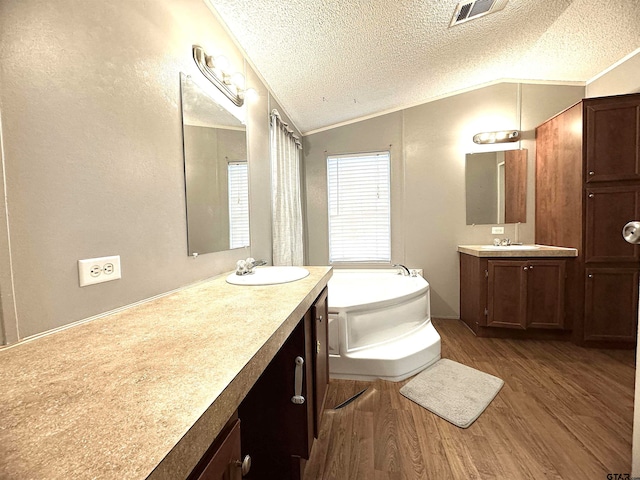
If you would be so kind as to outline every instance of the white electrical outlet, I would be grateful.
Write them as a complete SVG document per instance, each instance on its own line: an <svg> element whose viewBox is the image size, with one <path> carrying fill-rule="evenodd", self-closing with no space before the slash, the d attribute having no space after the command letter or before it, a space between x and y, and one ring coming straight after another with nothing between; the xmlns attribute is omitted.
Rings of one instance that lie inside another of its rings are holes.
<svg viewBox="0 0 640 480"><path fill-rule="evenodd" d="M494 234L504 234L504 227L492 227L491 229L491 233Z"/></svg>
<svg viewBox="0 0 640 480"><path fill-rule="evenodd" d="M79 283L81 287L94 284L120 279L121 278L120 255L116 256L110 256L90 259L78 260Z"/></svg>

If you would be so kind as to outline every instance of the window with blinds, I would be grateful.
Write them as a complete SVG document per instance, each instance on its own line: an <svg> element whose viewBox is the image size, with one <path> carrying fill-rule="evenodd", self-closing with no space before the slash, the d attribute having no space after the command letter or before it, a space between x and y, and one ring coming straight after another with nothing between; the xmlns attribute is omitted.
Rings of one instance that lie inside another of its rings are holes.
<svg viewBox="0 0 640 480"><path fill-rule="evenodd" d="M329 224L329 262L389 262L391 257L390 234L390 152L371 153L333 156L327 156Z"/></svg>
<svg viewBox="0 0 640 480"><path fill-rule="evenodd" d="M249 213L248 190L248 173L247 162L230 162L228 165L228 184L229 206L229 215L230 249L249 246Z"/></svg>

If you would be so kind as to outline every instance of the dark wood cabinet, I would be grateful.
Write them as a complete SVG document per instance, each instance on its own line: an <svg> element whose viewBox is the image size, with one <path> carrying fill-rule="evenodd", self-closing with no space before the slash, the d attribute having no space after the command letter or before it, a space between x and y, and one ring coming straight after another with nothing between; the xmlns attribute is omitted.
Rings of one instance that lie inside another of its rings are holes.
<svg viewBox="0 0 640 480"><path fill-rule="evenodd" d="M566 280L566 260L532 260L528 262L527 283L527 328L550 329L563 329L565 325L565 302Z"/></svg>
<svg viewBox="0 0 640 480"><path fill-rule="evenodd" d="M565 260L541 260L527 259L518 261L488 260L488 298L487 327L514 328L524 330L528 328L541 328L562 329L564 325Z"/></svg>
<svg viewBox="0 0 640 480"><path fill-rule="evenodd" d="M584 346L609 347L635 347L638 294L638 284L631 288L633 272L640 272L640 247L626 243L622 237L622 229L627 222L640 219L640 94L585 99L536 128L536 243L576 248L579 254L569 276L567 291L568 319L574 326L574 342ZM614 289L617 281L621 289Z"/></svg>
<svg viewBox="0 0 640 480"><path fill-rule="evenodd" d="M566 263L571 260L552 258L526 258L504 259L477 257L461 253L460 258L461 284L461 319L479 336L519 336L518 338L549 338L564 339L566 335L565 311Z"/></svg>
<svg viewBox="0 0 640 480"><path fill-rule="evenodd" d="M325 288L302 318L241 403L237 413L231 418L190 475L187 480L226 480L255 479L302 480L306 461L310 455L314 438L318 436L329 379L328 358L328 317L327 288ZM250 468L240 459L250 457Z"/></svg>
<svg viewBox="0 0 640 480"><path fill-rule="evenodd" d="M314 436L318 439L321 419L325 403L329 379L328 331L328 313L327 292L326 288L314 303L311 310L313 324L314 380L314 402L315 406L314 419Z"/></svg>
<svg viewBox="0 0 640 480"><path fill-rule="evenodd" d="M584 101L586 183L608 181L640 180L640 158L638 157L640 137L640 106L637 99L632 96L608 97L597 99L588 99Z"/></svg>
<svg viewBox="0 0 640 480"><path fill-rule="evenodd" d="M585 202L586 207L585 250L585 263L602 262L634 262L639 260L640 247L627 243L622 236L622 229L627 222L640 218L640 186L615 186L613 187L599 187L587 188Z"/></svg>
<svg viewBox="0 0 640 480"><path fill-rule="evenodd" d="M638 310L638 296L639 274L637 269L629 268L586 268L585 322L584 335L585 340L615 342L627 342L635 344L637 326L636 321Z"/></svg>
<svg viewBox="0 0 640 480"><path fill-rule="evenodd" d="M520 261L488 260L488 278L487 316L486 327L498 327L526 329L527 305L527 279L526 262Z"/></svg>
<svg viewBox="0 0 640 480"><path fill-rule="evenodd" d="M504 223L522 223L526 222L526 200L527 168L527 150L508 150L504 152L505 164L505 212Z"/></svg>
<svg viewBox="0 0 640 480"><path fill-rule="evenodd" d="M326 301L328 293L325 289L299 323L242 402L238 411L242 424L242 453L252 457L252 467L246 479L301 479L306 461L310 455L313 442L319 428L328 381L328 368L325 364L328 359Z"/></svg>

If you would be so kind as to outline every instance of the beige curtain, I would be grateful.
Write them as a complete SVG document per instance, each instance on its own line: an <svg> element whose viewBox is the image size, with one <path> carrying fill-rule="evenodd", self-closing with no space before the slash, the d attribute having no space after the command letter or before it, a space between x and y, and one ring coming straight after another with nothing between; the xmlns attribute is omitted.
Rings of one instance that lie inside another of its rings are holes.
<svg viewBox="0 0 640 480"><path fill-rule="evenodd" d="M301 193L300 156L302 146L300 140L282 119L276 109L271 112L271 167L272 171L273 265L303 265L304 260L303 237L303 227Z"/></svg>

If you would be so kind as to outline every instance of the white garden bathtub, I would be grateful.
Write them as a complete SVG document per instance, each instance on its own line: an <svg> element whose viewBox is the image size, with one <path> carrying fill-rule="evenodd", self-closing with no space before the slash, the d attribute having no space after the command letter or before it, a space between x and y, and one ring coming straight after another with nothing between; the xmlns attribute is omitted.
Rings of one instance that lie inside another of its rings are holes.
<svg viewBox="0 0 640 480"><path fill-rule="evenodd" d="M329 345L331 377L366 380L380 378L392 381L400 381L424 369L440 359L440 337L431 323L429 285L421 275L416 277L397 275L398 269L334 269L329 284Z"/></svg>

